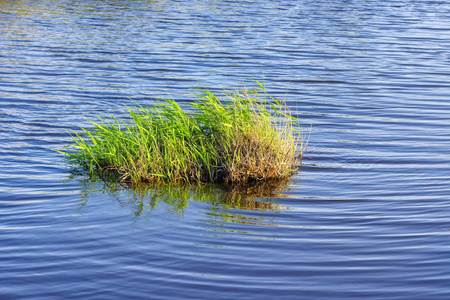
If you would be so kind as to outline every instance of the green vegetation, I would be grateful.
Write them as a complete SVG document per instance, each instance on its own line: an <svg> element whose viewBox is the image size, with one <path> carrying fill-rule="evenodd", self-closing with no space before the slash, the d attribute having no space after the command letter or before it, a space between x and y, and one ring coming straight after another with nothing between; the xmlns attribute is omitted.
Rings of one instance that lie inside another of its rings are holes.
<svg viewBox="0 0 450 300"><path fill-rule="evenodd" d="M120 122L111 115L112 121L102 119L98 122L91 121L94 126L93 130L84 129L84 135L74 134L74 144L63 153L74 163L88 167L91 172L95 170L108 170L120 175L119 181L136 184L142 182L160 183L164 182L193 183L206 182L244 185L255 182L289 177L296 170L304 148L297 121L291 116L283 102L267 95L263 85L259 83L261 90L227 92L225 101L221 101L213 94L206 90L200 90L199 100L191 104L184 111L174 100L165 100L160 104L148 108L140 107L136 110L127 109L132 119L128 122Z"/></svg>

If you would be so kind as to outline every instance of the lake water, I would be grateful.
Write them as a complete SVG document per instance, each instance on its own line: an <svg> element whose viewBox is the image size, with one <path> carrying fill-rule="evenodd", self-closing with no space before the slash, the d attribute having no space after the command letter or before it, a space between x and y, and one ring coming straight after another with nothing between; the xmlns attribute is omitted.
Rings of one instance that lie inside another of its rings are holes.
<svg viewBox="0 0 450 300"><path fill-rule="evenodd" d="M68 0L1 1L0 6L0 299L450 299L450 5L449 1L408 0L372 1L368 0L226 1L213 0L95 1ZM284 98L307 132L312 127L308 150L298 173L283 187L259 196L225 191L213 186L183 190L167 189L140 191L121 189L72 170L57 151L70 141L69 131L91 126L86 118L126 114L125 105L150 105L160 98L172 98L183 104L193 100L190 89L206 87L214 91L254 86L250 79L264 80L270 95Z"/></svg>

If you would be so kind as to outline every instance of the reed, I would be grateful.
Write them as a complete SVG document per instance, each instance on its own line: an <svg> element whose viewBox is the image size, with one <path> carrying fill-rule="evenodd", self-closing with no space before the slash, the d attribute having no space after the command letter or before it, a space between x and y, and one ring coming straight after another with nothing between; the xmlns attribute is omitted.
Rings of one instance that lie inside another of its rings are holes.
<svg viewBox="0 0 450 300"><path fill-rule="evenodd" d="M134 184L141 182L169 182L192 183L206 182L243 185L264 180L286 178L293 174L296 170L305 147L298 122L291 116L283 101L268 96L263 85L258 82L259 90L227 92L225 99L221 100L208 90L201 90L195 95L199 98L184 111L174 100L165 100L151 108L139 107L133 110L128 108L131 121L121 122L112 116L110 121L100 118L98 122L90 121L95 127L91 130L82 128L84 134L73 134L73 144L61 152L73 163L88 167L91 172L108 170L119 175L119 181L130 182Z"/></svg>

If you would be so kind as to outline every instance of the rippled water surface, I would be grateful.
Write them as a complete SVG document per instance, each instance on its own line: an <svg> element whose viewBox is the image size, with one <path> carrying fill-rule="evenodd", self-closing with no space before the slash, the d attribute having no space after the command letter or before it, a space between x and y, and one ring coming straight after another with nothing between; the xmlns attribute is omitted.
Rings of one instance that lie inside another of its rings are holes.
<svg viewBox="0 0 450 300"><path fill-rule="evenodd" d="M366 0L230 1L209 0L99 1L0 1L0 299L401 299L450 299L450 4L446 1L409 0L375 1ZM164 188L132 191L107 185L82 173L74 173L56 150L69 142L69 131L91 126L85 117L124 115L132 100L148 106L157 99L170 97L182 103L191 102L190 88L206 87L215 91L253 85L249 79L265 80L269 92L275 97L284 97L307 131L312 124L310 143L302 167L284 187L255 196L250 192L230 192L214 186L188 189Z"/></svg>

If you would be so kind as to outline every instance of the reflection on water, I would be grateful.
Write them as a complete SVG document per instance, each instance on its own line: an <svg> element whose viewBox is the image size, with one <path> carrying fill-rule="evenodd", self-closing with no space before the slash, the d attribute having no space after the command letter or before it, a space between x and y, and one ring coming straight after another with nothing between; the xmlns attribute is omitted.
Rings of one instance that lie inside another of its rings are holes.
<svg viewBox="0 0 450 300"><path fill-rule="evenodd" d="M216 209L213 211L218 214L217 208L219 208L224 217L228 218L226 211L233 209L247 210L270 211L275 212L288 208L278 205L274 199L283 197L282 193L288 184L288 179L282 180L260 182L247 186L230 186L209 184L201 185L173 185L167 184L163 185L145 184L141 184L137 186L126 185L118 181L106 176L102 177L98 173L87 174L72 172L68 180L78 180L83 187L81 194L81 205L85 205L94 194L99 193L106 193L111 197L117 200L121 206L131 207L132 214L137 217L148 216L155 211L158 206L163 205L172 213L180 216L188 206L190 202L201 202L209 204Z"/></svg>
<svg viewBox="0 0 450 300"><path fill-rule="evenodd" d="M450 299L449 246L450 145L449 2L426 0L365 1L361 0L236 1L202 0L70 0L51 1L0 0L0 299L211 299L211 295L221 299ZM287 184L231 190L218 186L177 187L169 186L135 188L113 185L84 174L74 174L67 180L68 168L51 149L58 149L71 139L67 131L89 126L85 117L125 114L129 98L143 106L151 106L156 98L172 98L185 104L187 89L206 86L216 92L234 87L243 78L260 78L264 72L272 96L283 98L288 89L287 103L307 129L312 122L312 139L301 170Z"/></svg>

